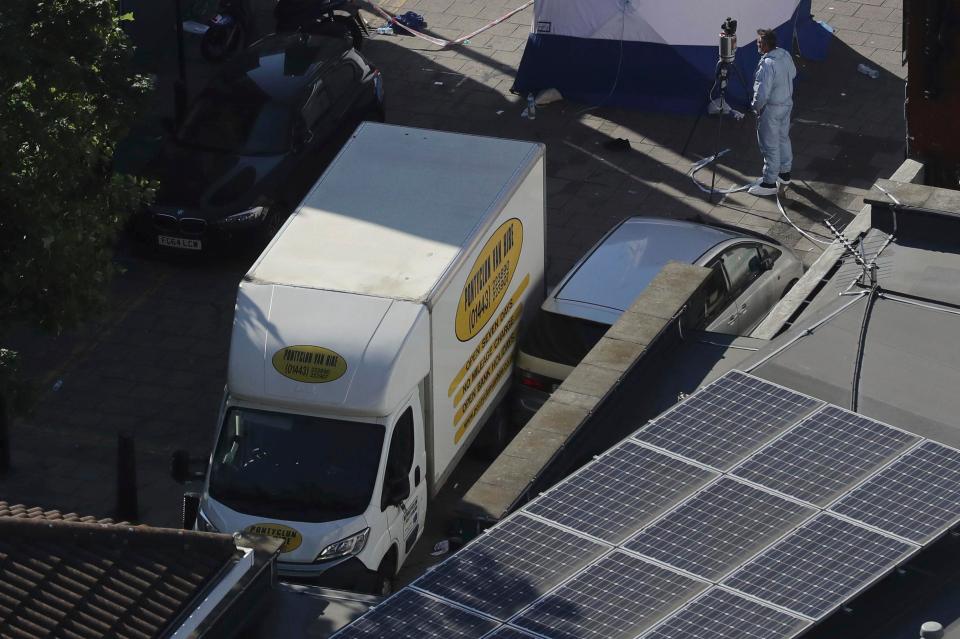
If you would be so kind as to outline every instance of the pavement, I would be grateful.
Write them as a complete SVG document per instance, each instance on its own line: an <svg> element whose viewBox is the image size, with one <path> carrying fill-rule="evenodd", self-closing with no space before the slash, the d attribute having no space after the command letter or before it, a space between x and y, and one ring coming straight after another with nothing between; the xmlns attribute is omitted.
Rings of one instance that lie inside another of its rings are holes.
<svg viewBox="0 0 960 639"><path fill-rule="evenodd" d="M135 436L140 522L163 526L179 525L181 488L168 475L170 452L181 447L202 458L210 453L223 388L236 287L254 256L241 253L200 260L161 260L122 240L116 258L121 271L112 284L107 312L77 330L51 337L24 326L4 338L3 345L21 350L26 374L37 383L39 393L33 413L16 419L11 430L12 471L0 481L0 500L104 517L115 515L118 434ZM524 105L510 90L533 16L530 7L461 46L444 50L414 37L376 35L364 43L364 52L384 73L390 123L541 141L547 145L548 280L555 283L590 246L623 217L639 214L682 219L713 219L770 234L791 248L809 265L821 250L782 218L773 201L741 193L711 204L686 175L691 163L714 153L718 139L714 120L675 116L558 102L538 109L535 121L519 117ZM802 64L794 114L795 182L785 201L789 217L809 235L828 237L825 220L843 226L858 212L873 181L891 175L904 159L903 82L900 47L901 0L814 1L815 16L837 29L827 62ZM395 12L413 10L427 18L429 34L452 40L512 10L521 0L390 0L383 6ZM717 165L719 187L752 181L762 166L752 121L725 122L721 141L732 150ZM468 463L464 475L453 479L446 500L467 489L478 467ZM602 144L617 137L630 141L629 151L611 151ZM882 70L876 80L855 71L861 61ZM193 54L190 68L195 80L210 73ZM166 79L161 77L159 98L169 104ZM368 15L373 28L384 21Z"/></svg>

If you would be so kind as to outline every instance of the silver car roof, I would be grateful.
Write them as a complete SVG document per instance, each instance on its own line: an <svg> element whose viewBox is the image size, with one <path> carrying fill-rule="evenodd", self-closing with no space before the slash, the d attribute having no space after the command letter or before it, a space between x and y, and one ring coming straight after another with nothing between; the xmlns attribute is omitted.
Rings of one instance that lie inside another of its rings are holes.
<svg viewBox="0 0 960 639"><path fill-rule="evenodd" d="M698 223L645 217L632 217L623 221L596 244L568 273L544 304L545 310L605 323L612 324L648 285L668 261L693 263L717 244L741 237L728 231Z"/></svg>

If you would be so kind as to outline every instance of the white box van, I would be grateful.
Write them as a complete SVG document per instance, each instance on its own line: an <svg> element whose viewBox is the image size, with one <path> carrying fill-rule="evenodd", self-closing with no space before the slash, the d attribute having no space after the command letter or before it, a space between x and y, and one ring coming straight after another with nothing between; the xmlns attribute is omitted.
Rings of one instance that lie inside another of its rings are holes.
<svg viewBox="0 0 960 639"><path fill-rule="evenodd" d="M510 387L517 333L543 299L544 241L544 146L532 143L367 123L360 126L296 211L247 273L238 289L225 397L199 509L197 528L231 532L243 530L284 538L279 573L358 590L384 591L422 533L428 504Z"/></svg>

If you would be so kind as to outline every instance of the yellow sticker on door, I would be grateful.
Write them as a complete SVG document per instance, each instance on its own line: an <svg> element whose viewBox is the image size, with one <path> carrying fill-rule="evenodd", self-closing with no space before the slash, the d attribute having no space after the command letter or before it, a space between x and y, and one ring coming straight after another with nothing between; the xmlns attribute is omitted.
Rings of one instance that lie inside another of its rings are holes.
<svg viewBox="0 0 960 639"><path fill-rule="evenodd" d="M344 375L347 369L347 364L344 358L337 353L329 349L317 346L303 345L285 347L277 351L272 358L273 367L283 376L295 381L306 383L325 383L335 381Z"/></svg>
<svg viewBox="0 0 960 639"><path fill-rule="evenodd" d="M270 537L285 541L280 548L280 553L288 553L298 548L302 542L302 537L300 533L294 529L286 525L271 523L256 523L247 527L244 532L254 535Z"/></svg>
<svg viewBox="0 0 960 639"><path fill-rule="evenodd" d="M469 274L463 289L455 317L456 336L462 342L469 341L478 334L495 313L508 289L520 258L523 239L523 226L519 219L513 218L503 223L492 235L482 249Z"/></svg>

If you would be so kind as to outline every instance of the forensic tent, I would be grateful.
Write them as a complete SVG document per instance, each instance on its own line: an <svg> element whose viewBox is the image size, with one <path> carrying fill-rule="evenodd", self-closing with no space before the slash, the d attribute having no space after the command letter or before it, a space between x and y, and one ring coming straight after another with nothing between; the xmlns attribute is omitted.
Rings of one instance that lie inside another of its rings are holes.
<svg viewBox="0 0 960 639"><path fill-rule="evenodd" d="M749 97L759 54L755 43L757 28L775 28L780 46L810 59L824 58L830 33L812 18L810 0L535 0L533 24L513 88L522 95L554 87L567 99L591 105L610 105L689 114L705 107L716 76L720 27L728 16L737 21L738 50L725 97L734 108L743 108Z"/></svg>

